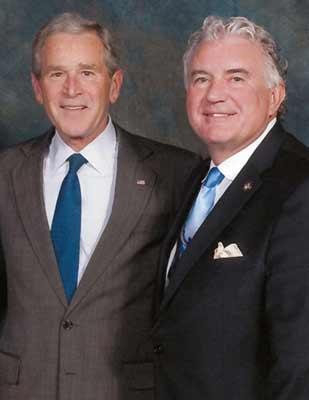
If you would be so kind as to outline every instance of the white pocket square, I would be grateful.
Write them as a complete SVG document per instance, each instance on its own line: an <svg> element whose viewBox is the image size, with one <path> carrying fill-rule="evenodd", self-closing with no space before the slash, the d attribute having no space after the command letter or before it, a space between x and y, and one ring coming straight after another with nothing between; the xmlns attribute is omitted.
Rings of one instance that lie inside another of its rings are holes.
<svg viewBox="0 0 309 400"><path fill-rule="evenodd" d="M225 247L224 246L222 242L219 242L217 247L214 252L214 259L225 258L238 257L242 257L243 255L238 246L236 245L238 244L233 243Z"/></svg>

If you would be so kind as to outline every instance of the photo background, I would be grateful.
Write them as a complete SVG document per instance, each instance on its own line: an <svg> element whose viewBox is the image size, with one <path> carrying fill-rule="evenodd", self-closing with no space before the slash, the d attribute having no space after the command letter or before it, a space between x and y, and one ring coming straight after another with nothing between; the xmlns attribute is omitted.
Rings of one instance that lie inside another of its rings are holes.
<svg viewBox="0 0 309 400"><path fill-rule="evenodd" d="M283 121L285 127L309 146L309 0L161 0L86 0L51 0L47 2L31 0L0 0L0 24L1 28L0 65L0 148L40 135L50 126L42 110L35 102L30 81L31 44L34 34L50 17L65 11L78 11L89 17L100 18L116 35L120 44L122 57L122 65L125 71L125 80L120 100L112 109L112 116L120 125L134 133L197 151L202 150L202 145L192 132L188 124L185 111L185 94L182 75L182 56L190 33L198 29L206 16L212 14L227 16L243 15L262 25L273 34L283 50L283 55L289 59L288 86L288 112Z"/></svg>

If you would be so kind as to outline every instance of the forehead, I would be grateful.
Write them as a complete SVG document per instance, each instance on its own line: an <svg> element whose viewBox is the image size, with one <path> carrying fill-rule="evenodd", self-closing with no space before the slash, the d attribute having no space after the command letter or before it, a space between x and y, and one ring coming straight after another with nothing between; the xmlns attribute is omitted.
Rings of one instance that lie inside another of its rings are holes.
<svg viewBox="0 0 309 400"><path fill-rule="evenodd" d="M190 69L202 69L218 71L239 68L245 68L248 72L261 70L264 71L266 58L265 57L264 51L259 43L236 35L231 35L223 38L212 40L205 40L199 44L194 53L191 60Z"/></svg>
<svg viewBox="0 0 309 400"><path fill-rule="evenodd" d="M72 60L72 62L77 58L83 58L102 59L104 52L103 44L95 32L84 32L82 33L55 33L47 37L42 47L41 52L42 61L52 60L57 59L65 61Z"/></svg>

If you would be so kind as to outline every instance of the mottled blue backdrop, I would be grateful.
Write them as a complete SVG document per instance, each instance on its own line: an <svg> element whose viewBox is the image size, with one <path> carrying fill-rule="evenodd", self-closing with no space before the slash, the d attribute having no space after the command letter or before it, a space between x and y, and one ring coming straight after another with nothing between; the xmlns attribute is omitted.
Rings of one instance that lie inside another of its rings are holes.
<svg viewBox="0 0 309 400"><path fill-rule="evenodd" d="M41 109L34 101L30 81L30 52L31 42L36 30L52 16L65 11L79 11L91 17L100 17L117 34L122 50L122 64L125 70L125 82L120 99L112 111L114 118L124 127L138 134L199 151L201 146L190 130L186 117L184 105L184 92L182 80L182 56L189 34L200 26L205 16L211 14L230 16L235 15L244 15L263 25L274 34L289 61L288 88L288 111L284 123L287 129L294 132L304 143L309 144L309 109L307 102L309 95L309 0L148 0L49 0L48 2L31 0L0 0L1 45L0 50L0 146L12 144L41 134L49 125Z"/></svg>

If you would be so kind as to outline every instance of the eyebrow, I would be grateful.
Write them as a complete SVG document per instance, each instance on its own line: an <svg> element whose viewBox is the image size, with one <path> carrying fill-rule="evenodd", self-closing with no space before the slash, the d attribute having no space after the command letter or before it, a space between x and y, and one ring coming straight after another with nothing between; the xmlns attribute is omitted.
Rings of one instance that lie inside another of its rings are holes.
<svg viewBox="0 0 309 400"><path fill-rule="evenodd" d="M95 64L89 64L79 63L78 65L79 69L87 69L94 70L98 69L98 66ZM49 72L59 70L66 70L66 67L61 65L51 65L47 67L47 72Z"/></svg>
<svg viewBox="0 0 309 400"><path fill-rule="evenodd" d="M244 68L231 68L225 71L226 74L235 74L240 73L248 76L249 75L249 71ZM211 75L210 73L205 70L195 70L191 72L191 77L193 77L197 75Z"/></svg>
<svg viewBox="0 0 309 400"><path fill-rule="evenodd" d="M63 70L63 67L59 65L49 65L48 67L47 65L46 71L49 72L57 70Z"/></svg>
<svg viewBox="0 0 309 400"><path fill-rule="evenodd" d="M207 71L203 70L195 70L191 72L191 77L194 77L196 75L210 75Z"/></svg>
<svg viewBox="0 0 309 400"><path fill-rule="evenodd" d="M99 67L95 64L86 64L80 63L78 64L81 69L90 69L95 70Z"/></svg>
<svg viewBox="0 0 309 400"><path fill-rule="evenodd" d="M238 73L243 74L248 76L249 75L249 71L244 68L231 68L233 69L228 69L226 72L229 74L236 74Z"/></svg>

